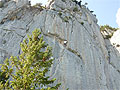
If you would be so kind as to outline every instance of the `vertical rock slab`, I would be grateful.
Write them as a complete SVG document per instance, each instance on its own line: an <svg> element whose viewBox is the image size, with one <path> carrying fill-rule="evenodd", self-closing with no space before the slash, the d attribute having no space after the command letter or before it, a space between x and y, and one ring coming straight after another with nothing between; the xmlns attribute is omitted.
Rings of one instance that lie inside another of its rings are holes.
<svg viewBox="0 0 120 90"><path fill-rule="evenodd" d="M7 57L11 55L19 55L20 51L20 47L19 44L25 37L26 39L27 34L31 34L32 30L36 29L34 28L39 28L44 36L45 41L53 48L53 56L55 59L53 63L53 65L50 72L51 78L57 78L56 84L58 81L62 84L59 90L65 90L68 88L71 90L119 90L120 88L120 75L119 71L112 66L109 61L109 54L108 49L106 46L111 43L106 43L101 34L100 31L99 25L97 24L97 20L95 16L91 13L89 9L82 5L81 7L77 4L71 0L50 0L50 5L46 8L40 9L29 6L24 0L20 0L18 5L18 2L11 1L7 2L5 7L1 9L0 14L0 23L1 21L0 28L0 55L1 63ZM118 60L120 60L120 59L117 55L116 58L112 58L116 61L117 66L119 66L119 62L117 65ZM22 3L23 2L26 4L22 5ZM112 48L112 51L114 51L114 48ZM115 50L114 54L117 52ZM113 54L113 56L110 57L115 57Z"/></svg>

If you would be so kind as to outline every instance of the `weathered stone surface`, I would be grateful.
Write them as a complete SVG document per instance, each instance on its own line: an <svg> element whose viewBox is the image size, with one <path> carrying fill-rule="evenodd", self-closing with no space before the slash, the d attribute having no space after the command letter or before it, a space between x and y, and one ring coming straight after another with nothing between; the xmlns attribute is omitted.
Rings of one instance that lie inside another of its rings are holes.
<svg viewBox="0 0 120 90"><path fill-rule="evenodd" d="M19 43L25 38L27 34L31 33L35 28L40 28L42 33L44 36L45 40L49 45L53 47L53 54L55 58L54 63L51 69L50 74L52 78L54 77L58 78L56 82L61 82L62 84L59 90L65 90L68 88L71 90L119 90L120 88L120 62L119 64L120 59L118 51L112 46L109 40L104 40L100 32L100 28L97 23L97 20L93 14L84 6L80 7L70 0L66 0L66 3L61 0L55 0L49 5L50 9L43 9L42 11L38 9L28 6L28 4L27 3L23 5L22 4L18 5L18 2L11 1L7 2L5 7L1 9L0 14L0 23L1 21L0 28L0 55L1 63L7 57L11 55L17 55L21 52L20 51ZM78 7L78 11L73 11L73 10L76 6ZM111 50L110 52L108 51Z"/></svg>

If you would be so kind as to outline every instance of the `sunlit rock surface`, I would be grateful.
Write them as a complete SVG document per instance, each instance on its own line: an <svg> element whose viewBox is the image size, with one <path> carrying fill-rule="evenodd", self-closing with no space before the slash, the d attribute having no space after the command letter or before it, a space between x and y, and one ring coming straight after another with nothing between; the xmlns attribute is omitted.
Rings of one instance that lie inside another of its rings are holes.
<svg viewBox="0 0 120 90"><path fill-rule="evenodd" d="M21 53L19 44L23 41L21 40L25 39L27 34L31 34L31 33L35 28L39 28L44 36L45 41L51 46L53 47L53 53L55 60L50 72L51 78L57 78L57 82L61 82L62 86L58 89L61 90L65 90L69 87L69 90L120 90L120 53L114 47L110 42L110 40L106 39L104 41L103 37L100 32L100 27L98 26L96 17L92 14L90 10L84 6L81 7L70 0L66 0L64 3L64 0L57 0L53 1L51 0L50 4L43 9L32 7L30 5L26 0L22 0L18 2L17 2L10 0L4 4L4 7L0 8L0 62L3 63L3 60L11 55L17 55Z"/></svg>

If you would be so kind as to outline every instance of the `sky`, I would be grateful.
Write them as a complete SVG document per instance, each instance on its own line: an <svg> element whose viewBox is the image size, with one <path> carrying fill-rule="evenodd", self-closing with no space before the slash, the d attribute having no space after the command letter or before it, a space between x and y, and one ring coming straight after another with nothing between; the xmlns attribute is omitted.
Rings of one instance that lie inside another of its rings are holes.
<svg viewBox="0 0 120 90"><path fill-rule="evenodd" d="M120 7L119 9L116 16L117 18L116 22L118 23L119 29L120 27Z"/></svg>
<svg viewBox="0 0 120 90"><path fill-rule="evenodd" d="M119 9L119 14L117 14L118 10L120 7L120 0L82 0L82 4L84 4L86 1L88 3L87 7L91 10L95 12L93 13L96 14L98 20L98 24L100 25L104 25L107 24L113 27L118 27L118 25L116 22L116 15L119 19L118 21L117 19L117 22L119 21L120 24L120 10ZM46 0L31 0L32 5L33 4L41 2L42 3L44 4L48 1ZM120 28L120 25L119 26Z"/></svg>

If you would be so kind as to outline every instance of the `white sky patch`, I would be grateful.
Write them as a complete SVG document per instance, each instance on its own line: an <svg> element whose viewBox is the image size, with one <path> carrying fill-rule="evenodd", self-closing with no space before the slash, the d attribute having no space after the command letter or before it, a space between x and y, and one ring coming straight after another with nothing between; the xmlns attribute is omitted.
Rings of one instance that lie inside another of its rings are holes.
<svg viewBox="0 0 120 90"><path fill-rule="evenodd" d="M116 21L120 29L120 9L119 7L117 14L116 15L116 19L117 17Z"/></svg>
<svg viewBox="0 0 120 90"><path fill-rule="evenodd" d="M50 0L28 0L32 2L31 3L32 6L36 4L37 3L42 3L42 5L48 4L46 3ZM80 0L76 0L78 1ZM84 2L84 1L83 0L83 2Z"/></svg>
<svg viewBox="0 0 120 90"><path fill-rule="evenodd" d="M28 0L31 1L31 5L35 5L37 3L42 3L44 6L46 4L48 0Z"/></svg>

